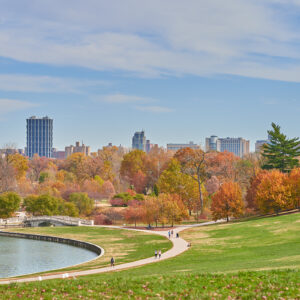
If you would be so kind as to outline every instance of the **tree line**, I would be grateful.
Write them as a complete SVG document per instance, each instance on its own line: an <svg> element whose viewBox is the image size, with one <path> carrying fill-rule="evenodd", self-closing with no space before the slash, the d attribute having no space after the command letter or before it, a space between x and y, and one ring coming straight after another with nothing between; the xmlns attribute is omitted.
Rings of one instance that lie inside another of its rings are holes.
<svg viewBox="0 0 300 300"><path fill-rule="evenodd" d="M246 157L240 158L229 152L204 151L185 148L173 153L158 147L154 148L148 154L138 149L125 154L116 147L104 147L97 155L89 157L77 152L64 160L53 160L36 156L30 160L18 154L12 154L0 159L0 217L11 216L14 211L7 207L8 213L2 213L5 209L5 203L16 202L8 200L14 191L16 197L20 197L20 202L31 214L62 214L76 216L86 216L97 219L99 223L108 223L123 220L129 223L164 224L172 224L188 218L200 219L207 218L220 219L260 213L277 213L281 210L299 207L300 191L300 172L299 165L300 147L298 138L289 139L281 131L280 127L273 123L269 132L270 142L263 146L261 153L250 154ZM107 199L109 207L94 207L94 199L98 200Z"/></svg>

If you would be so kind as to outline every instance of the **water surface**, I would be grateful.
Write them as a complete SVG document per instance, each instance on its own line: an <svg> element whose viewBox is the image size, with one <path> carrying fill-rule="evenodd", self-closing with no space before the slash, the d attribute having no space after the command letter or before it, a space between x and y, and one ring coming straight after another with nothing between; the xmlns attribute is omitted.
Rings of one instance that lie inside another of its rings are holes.
<svg viewBox="0 0 300 300"><path fill-rule="evenodd" d="M18 238L4 237L0 236L0 278L16 276L62 268L85 262L97 257L97 254L89 250L68 245L58 243Z"/></svg>

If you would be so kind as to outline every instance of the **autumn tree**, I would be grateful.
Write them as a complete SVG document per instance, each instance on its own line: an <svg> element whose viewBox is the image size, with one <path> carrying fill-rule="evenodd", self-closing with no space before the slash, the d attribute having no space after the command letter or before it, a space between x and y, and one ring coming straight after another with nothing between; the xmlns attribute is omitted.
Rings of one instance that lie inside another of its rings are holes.
<svg viewBox="0 0 300 300"><path fill-rule="evenodd" d="M143 210L141 205L136 202L134 202L134 204L129 206L125 211L124 216L125 220L129 223L134 223L136 228L137 222L143 221Z"/></svg>
<svg viewBox="0 0 300 300"><path fill-rule="evenodd" d="M294 207L300 209L300 168L294 168L289 175L288 181L291 186L292 198L293 203L294 201Z"/></svg>
<svg viewBox="0 0 300 300"><path fill-rule="evenodd" d="M149 224L149 228L153 222L154 223L155 223L157 228L160 214L160 207L159 202L157 197L155 197L147 196L144 202L143 209L143 214L142 212L143 217L143 221L148 224Z"/></svg>
<svg viewBox="0 0 300 300"><path fill-rule="evenodd" d="M213 152L210 152L206 153L206 167L208 174L209 172L210 177L214 176L218 178L218 179L221 184L226 181L234 181L236 176L235 175L235 167L236 163L241 159L232 153L227 151L221 152L211 151Z"/></svg>
<svg viewBox="0 0 300 300"><path fill-rule="evenodd" d="M26 173L26 172L29 168L28 159L18 153L14 154L12 154L7 157L9 163L14 167L17 180L18 180L25 177Z"/></svg>
<svg viewBox="0 0 300 300"><path fill-rule="evenodd" d="M145 168L146 186L148 190L152 190L153 191L155 185L163 171L166 169L173 155L170 151L166 151L166 150L160 147L153 147L147 155L146 154L145 161Z"/></svg>
<svg viewBox="0 0 300 300"><path fill-rule="evenodd" d="M205 184L205 187L208 194L211 195L218 191L219 187L220 187L220 183L219 179L215 176L210 176L212 177L208 179Z"/></svg>
<svg viewBox="0 0 300 300"><path fill-rule="evenodd" d="M30 176L34 181L38 181L39 179L40 173L48 168L49 164L49 159L45 157L39 157L36 153L32 159L31 161L30 159L29 166L29 170L31 174L31 176Z"/></svg>
<svg viewBox="0 0 300 300"><path fill-rule="evenodd" d="M19 195L13 192L7 192L0 195L0 218L7 218L11 217L13 213L19 209L20 205L21 199Z"/></svg>
<svg viewBox="0 0 300 300"><path fill-rule="evenodd" d="M109 181L108 180L104 182L101 187L101 198L104 199L111 199L115 194L115 190L113 184Z"/></svg>
<svg viewBox="0 0 300 300"><path fill-rule="evenodd" d="M134 174L132 178L131 183L134 187L135 191L138 193L145 193L145 192L147 181L146 175L140 170L138 172Z"/></svg>
<svg viewBox="0 0 300 300"><path fill-rule="evenodd" d="M188 217L187 209L186 208L179 195L175 194L163 194L163 193L158 196L159 203L163 206L162 209L160 218L163 218L167 220L169 224L173 227L175 222L181 222L183 219Z"/></svg>
<svg viewBox="0 0 300 300"><path fill-rule="evenodd" d="M181 165L177 159L172 159L169 164L167 168L163 171L157 183L158 189L159 187L160 192L165 193L175 194L179 195L184 202L188 209L190 216L199 196L198 191L197 182L191 178L191 176L181 172Z"/></svg>
<svg viewBox="0 0 300 300"><path fill-rule="evenodd" d="M277 170L271 170L263 175L260 183L257 188L256 197L257 203L259 210L263 213L278 213L280 210L293 208L292 190L290 185L288 181L288 175Z"/></svg>
<svg viewBox="0 0 300 300"><path fill-rule="evenodd" d="M244 206L242 199L242 192L240 187L238 183L229 181L222 184L218 192L215 193L212 197L212 203L211 208L214 220L225 218L229 221L229 217L238 217L242 215Z"/></svg>
<svg viewBox="0 0 300 300"><path fill-rule="evenodd" d="M12 191L16 189L16 185L15 170L13 166L9 162L6 158L4 158L0 157L0 193L3 192Z"/></svg>
<svg viewBox="0 0 300 300"><path fill-rule="evenodd" d="M124 155L123 160L121 164L120 173L122 179L126 180L129 184L133 184L133 179L136 174L140 171L143 173L145 172L145 164L146 154L144 151L140 150L134 150Z"/></svg>
<svg viewBox="0 0 300 300"><path fill-rule="evenodd" d="M300 155L300 143L299 138L288 139L287 136L282 133L279 126L272 122L272 130L269 130L268 133L270 141L269 143L264 145L262 154L266 159L266 163L261 167L268 170L273 169L277 169L284 173L289 172L294 168L299 166L299 162L298 158Z"/></svg>
<svg viewBox="0 0 300 300"><path fill-rule="evenodd" d="M63 166L62 167L67 171L73 173L78 181L82 181L88 178L89 177L86 173L86 169L85 165L87 158L83 153L74 153L68 157L67 158L65 161Z"/></svg>
<svg viewBox="0 0 300 300"><path fill-rule="evenodd" d="M268 172L267 170L259 170L250 180L249 187L248 187L245 199L247 204L247 208L249 208L254 210L258 210L258 209L257 194L258 187L261 182L261 181L263 178Z"/></svg>
<svg viewBox="0 0 300 300"><path fill-rule="evenodd" d="M206 179L209 177L206 167L205 152L200 149L195 150L190 148L185 148L177 151L174 156L181 164L181 170L183 173L188 175L196 181L198 185L199 199L199 203L196 207L197 215L198 220L198 212L200 208L201 213L203 213L204 203L204 194L202 189Z"/></svg>

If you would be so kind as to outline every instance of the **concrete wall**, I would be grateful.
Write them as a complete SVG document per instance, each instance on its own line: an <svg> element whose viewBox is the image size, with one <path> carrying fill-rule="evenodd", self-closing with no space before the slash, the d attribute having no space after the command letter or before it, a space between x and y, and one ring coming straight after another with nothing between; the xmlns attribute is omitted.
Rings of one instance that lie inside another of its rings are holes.
<svg viewBox="0 0 300 300"><path fill-rule="evenodd" d="M0 231L0 236L29 239L36 240L46 241L51 242L55 242L65 244L82 248L89 250L95 253L99 256L102 254L103 250L102 248L94 244L76 240L63 238L59 237L48 236L32 234L18 233L2 231Z"/></svg>

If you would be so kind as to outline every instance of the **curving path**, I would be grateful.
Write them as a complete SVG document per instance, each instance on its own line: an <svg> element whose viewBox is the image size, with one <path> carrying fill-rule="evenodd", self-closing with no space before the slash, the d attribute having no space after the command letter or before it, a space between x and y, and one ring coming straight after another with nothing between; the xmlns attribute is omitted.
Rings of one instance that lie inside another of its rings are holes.
<svg viewBox="0 0 300 300"><path fill-rule="evenodd" d="M175 237L171 238L173 245L172 249L168 250L167 252L163 253L160 259L155 259L154 256L149 258L144 259L115 266L116 267L107 267L94 269L90 270L80 271L76 271L68 273L53 274L38 276L34 276L25 278L15 279L6 279L0 280L0 284L20 283L25 282L31 282L45 280L74 277L103 273L113 271L123 270L148 264L157 262L174 257L188 250L188 243L184 239L180 238L175 238L176 234L188 228L210 225L217 222L207 222L205 223L182 226L173 229ZM148 233L157 234L168 238L168 231L154 231L133 229L128 229L116 226L98 226L101 227L115 228L129 230L140 231Z"/></svg>

